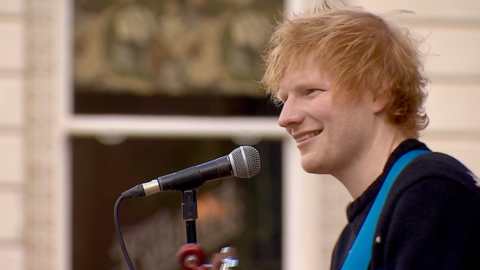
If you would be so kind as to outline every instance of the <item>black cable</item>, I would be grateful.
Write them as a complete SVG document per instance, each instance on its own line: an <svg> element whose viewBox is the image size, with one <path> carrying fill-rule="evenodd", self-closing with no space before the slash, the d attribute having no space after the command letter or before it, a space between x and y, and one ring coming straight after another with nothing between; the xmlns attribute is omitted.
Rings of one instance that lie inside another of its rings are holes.
<svg viewBox="0 0 480 270"><path fill-rule="evenodd" d="M118 219L118 209L121 202L123 198L121 195L117 200L114 209L114 221L116 228L118 238L124 257L127 264L130 270L134 270L134 268L127 251L126 248L123 238L122 234L121 233L119 224Z"/></svg>

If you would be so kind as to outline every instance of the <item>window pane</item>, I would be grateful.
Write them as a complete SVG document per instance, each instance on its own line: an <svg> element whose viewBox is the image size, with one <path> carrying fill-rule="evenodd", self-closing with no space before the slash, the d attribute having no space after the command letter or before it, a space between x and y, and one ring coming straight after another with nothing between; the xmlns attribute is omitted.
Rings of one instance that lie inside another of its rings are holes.
<svg viewBox="0 0 480 270"><path fill-rule="evenodd" d="M138 184L149 181L158 177L226 155L238 146L229 140L183 140L127 138L118 144L108 145L95 138L75 138L71 139L72 153L72 173L73 179L72 192L73 218L72 222L73 252L73 269L120 269L119 266L125 263L116 238L112 214L115 201L122 192ZM237 247L240 261L239 270L268 269L281 269L281 143L277 141L262 141L255 145L262 157L262 169L258 175L250 179L240 179L232 178L208 182L198 190L198 200L197 241L204 246L209 258L212 253L219 251L222 246L229 245ZM138 265L137 270L146 269L179 269L175 256L176 251L186 242L185 225L180 212L181 201L179 192L164 192L147 197L126 200L120 205L119 218L123 234L130 256Z"/></svg>
<svg viewBox="0 0 480 270"><path fill-rule="evenodd" d="M118 94L91 92L77 92L75 98L74 111L78 114L118 114L141 115L181 115L204 116L277 116L281 110L265 97L259 98L232 96L206 95L174 97L168 95L160 94L145 96L140 96L132 94Z"/></svg>

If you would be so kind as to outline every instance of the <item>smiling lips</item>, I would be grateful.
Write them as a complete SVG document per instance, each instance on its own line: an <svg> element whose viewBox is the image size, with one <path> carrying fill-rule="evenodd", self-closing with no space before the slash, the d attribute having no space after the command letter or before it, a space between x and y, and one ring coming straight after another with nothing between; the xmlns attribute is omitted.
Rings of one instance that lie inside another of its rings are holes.
<svg viewBox="0 0 480 270"><path fill-rule="evenodd" d="M321 133L321 131L314 131L297 137L294 136L295 139L297 143L299 143L306 140L307 139L311 137L313 137Z"/></svg>

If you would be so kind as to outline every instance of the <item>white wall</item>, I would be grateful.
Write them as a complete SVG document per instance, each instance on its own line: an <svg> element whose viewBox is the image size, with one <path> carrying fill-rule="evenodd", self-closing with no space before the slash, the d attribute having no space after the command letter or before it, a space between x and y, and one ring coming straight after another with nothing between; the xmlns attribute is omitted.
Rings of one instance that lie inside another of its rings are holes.
<svg viewBox="0 0 480 270"><path fill-rule="evenodd" d="M422 49L429 54L426 59L426 71L432 81L428 88L429 96L426 106L427 113L430 118L430 123L421 138L434 150L444 152L452 155L468 165L476 174L480 174L480 122L478 117L480 113L480 55L480 2L475 0L448 1L444 0L440 1L428 0L420 1L408 0L404 1L352 0L353 4L363 5L366 9L381 13L400 9L412 11L416 14L402 16L401 19L413 26L412 30L426 37L426 41Z"/></svg>
<svg viewBox="0 0 480 270"><path fill-rule="evenodd" d="M25 180L24 175L24 142L23 138L24 118L23 112L24 100L24 85L23 81L25 52L24 47L24 3L20 0L0 0L0 7L0 221L0 263L3 269L19 270L24 268L24 260L25 256L23 231L25 219L24 196L23 192Z"/></svg>

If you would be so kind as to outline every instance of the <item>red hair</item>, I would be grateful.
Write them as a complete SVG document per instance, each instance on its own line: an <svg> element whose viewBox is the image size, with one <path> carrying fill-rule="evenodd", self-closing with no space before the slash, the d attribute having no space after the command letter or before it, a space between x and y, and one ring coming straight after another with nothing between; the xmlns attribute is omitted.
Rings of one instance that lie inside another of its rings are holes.
<svg viewBox="0 0 480 270"><path fill-rule="evenodd" d="M275 99L283 75L288 68L298 68L306 57L312 57L316 61L332 75L334 89L345 89L354 99L362 95L364 90L369 90L375 95L387 95L389 100L385 108L389 122L401 129L407 136L417 138L419 131L425 128L428 124L428 119L423 107L427 95L424 89L428 82L421 59L422 55L418 49L418 44L408 29L402 28L391 22L379 16L362 10L358 8L334 9L325 4L322 9L317 9L312 13L297 15L291 19L279 24L266 47L263 55L266 65L266 72L261 82L268 93Z"/></svg>

